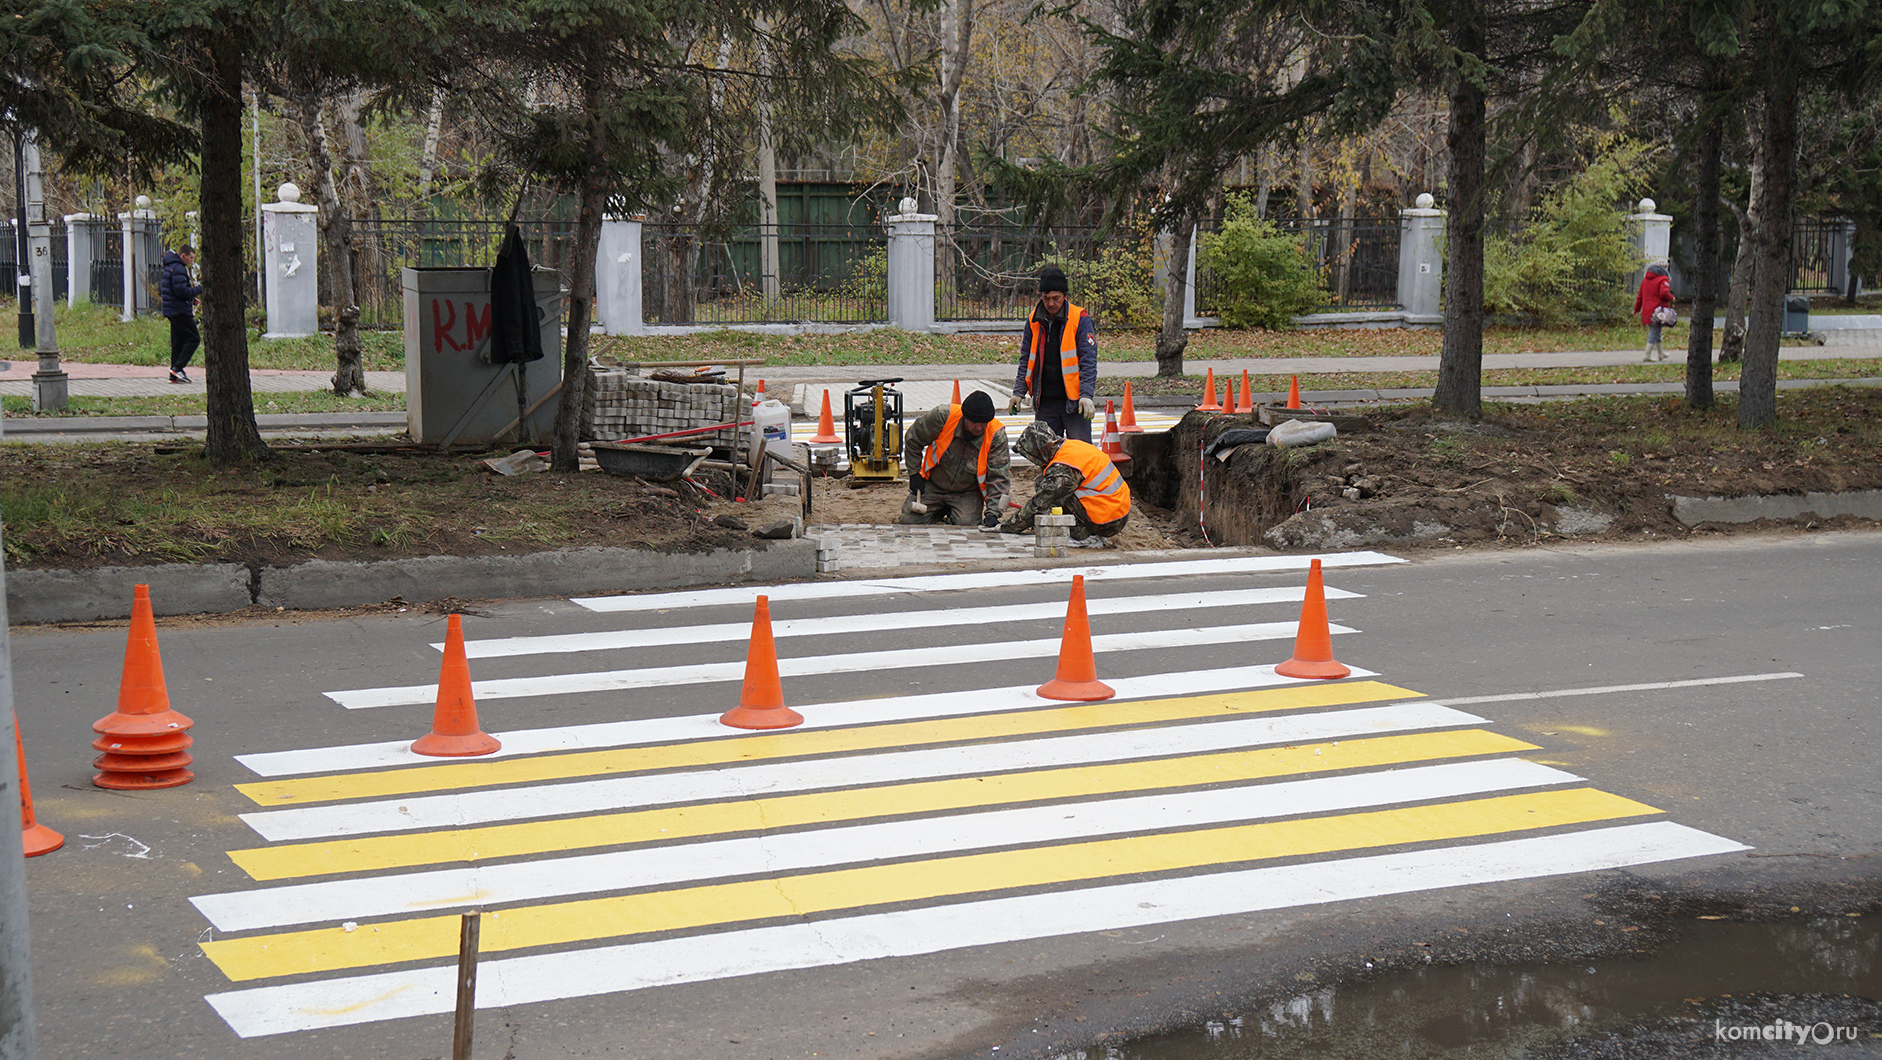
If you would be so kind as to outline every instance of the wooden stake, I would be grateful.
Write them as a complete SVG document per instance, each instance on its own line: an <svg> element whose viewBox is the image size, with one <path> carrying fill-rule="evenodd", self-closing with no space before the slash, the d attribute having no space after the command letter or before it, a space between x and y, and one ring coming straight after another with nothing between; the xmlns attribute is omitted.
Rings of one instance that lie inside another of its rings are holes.
<svg viewBox="0 0 1882 1060"><path fill-rule="evenodd" d="M471 1060L472 1052L474 1005L480 927L480 913L474 911L463 914L461 922L455 1019L452 1058L456 1060Z"/></svg>

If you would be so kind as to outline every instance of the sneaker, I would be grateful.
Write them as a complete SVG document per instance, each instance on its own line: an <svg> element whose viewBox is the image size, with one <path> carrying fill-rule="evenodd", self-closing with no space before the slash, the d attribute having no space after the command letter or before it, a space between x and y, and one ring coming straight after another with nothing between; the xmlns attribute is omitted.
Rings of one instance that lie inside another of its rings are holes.
<svg viewBox="0 0 1882 1060"><path fill-rule="evenodd" d="M189 384L191 381L185 372L181 370L171 370L169 374L169 382L175 384Z"/></svg>

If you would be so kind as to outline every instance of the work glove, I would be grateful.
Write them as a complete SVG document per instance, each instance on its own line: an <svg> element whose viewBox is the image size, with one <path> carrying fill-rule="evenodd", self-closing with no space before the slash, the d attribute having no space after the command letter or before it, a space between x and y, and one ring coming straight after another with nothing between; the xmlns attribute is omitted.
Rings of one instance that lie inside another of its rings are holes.
<svg viewBox="0 0 1882 1060"><path fill-rule="evenodd" d="M984 510L981 526L988 528L994 528L998 526L1000 518L1000 514L999 509L992 504L988 504Z"/></svg>
<svg viewBox="0 0 1882 1060"><path fill-rule="evenodd" d="M926 477L918 472L911 472L908 477L909 493L917 496L921 495L927 483Z"/></svg>
<svg viewBox="0 0 1882 1060"><path fill-rule="evenodd" d="M1089 397L1081 397L1078 402L1079 414L1081 418L1088 420L1094 419L1095 411L1095 403L1093 399Z"/></svg>
<svg viewBox="0 0 1882 1060"><path fill-rule="evenodd" d="M1024 399L1017 392L1013 394L1009 403L1009 414L1016 415L1020 410Z"/></svg>

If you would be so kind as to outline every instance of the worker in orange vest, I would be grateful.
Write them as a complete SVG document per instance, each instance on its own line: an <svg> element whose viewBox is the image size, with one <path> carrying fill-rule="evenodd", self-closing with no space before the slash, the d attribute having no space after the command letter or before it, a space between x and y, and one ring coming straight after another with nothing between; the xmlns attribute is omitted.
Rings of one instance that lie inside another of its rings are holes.
<svg viewBox="0 0 1882 1060"><path fill-rule="evenodd" d="M897 520L898 524L947 523L956 525L993 527L1005 509L1010 488L1008 437L1001 422L994 418L994 401L983 391L975 390L959 403L938 406L918 418L904 433L904 466L909 469L909 495Z"/></svg>
<svg viewBox="0 0 1882 1060"><path fill-rule="evenodd" d="M1009 412L1018 413L1022 400L1031 397L1036 418L1051 427L1058 435L1090 444L1092 438L1091 427L1096 408L1097 358L1094 320L1086 310L1068 301L1069 282L1060 268L1048 264L1038 276L1039 302L1030 314L1022 334L1020 360Z"/></svg>
<svg viewBox="0 0 1882 1060"><path fill-rule="evenodd" d="M1014 515L1002 522L999 528L1003 533L1019 533L1033 529L1036 516L1049 513L1055 508L1076 518L1070 534L1074 544L1083 547L1101 547L1125 527L1131 510L1130 490L1108 455L1095 446L1072 439L1063 439L1037 420L1023 431L1014 449L1039 470L1033 497Z"/></svg>

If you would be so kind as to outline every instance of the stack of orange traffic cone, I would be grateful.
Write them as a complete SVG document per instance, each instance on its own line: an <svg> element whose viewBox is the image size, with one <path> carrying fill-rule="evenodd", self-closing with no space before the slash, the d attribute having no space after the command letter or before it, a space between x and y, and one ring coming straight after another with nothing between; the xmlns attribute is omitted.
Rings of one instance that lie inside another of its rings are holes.
<svg viewBox="0 0 1882 1060"><path fill-rule="evenodd" d="M1248 371L1244 370L1242 375L1241 396L1238 412L1243 413L1253 413L1255 409L1252 397L1251 384Z"/></svg>
<svg viewBox="0 0 1882 1060"><path fill-rule="evenodd" d="M1037 689L1035 693L1043 698L1072 701L1099 701L1115 696L1115 690L1096 679L1095 661L1087 613L1082 575L1075 575L1063 631L1061 648L1055 678Z"/></svg>
<svg viewBox="0 0 1882 1060"><path fill-rule="evenodd" d="M1213 373L1213 368L1209 368L1207 372L1204 396L1204 401L1195 408L1199 411L1222 411L1221 405L1217 404Z"/></svg>
<svg viewBox="0 0 1882 1060"><path fill-rule="evenodd" d="M741 697L739 705L720 716L719 721L728 726L749 729L779 729L800 725L804 718L784 704L768 605L768 595L758 595L756 604Z"/></svg>
<svg viewBox="0 0 1882 1060"><path fill-rule="evenodd" d="M842 439L835 435L829 389L823 391L822 405L817 432L809 441L814 444L841 444Z"/></svg>
<svg viewBox="0 0 1882 1060"><path fill-rule="evenodd" d="M101 735L91 745L102 753L93 763L101 771L92 778L95 786L123 790L166 788L189 783L195 777L187 767L194 761L188 750L194 739L187 734L194 722L171 708L166 689L148 585L137 585L134 590L133 614L127 642L117 710L94 723L93 730Z"/></svg>
<svg viewBox="0 0 1882 1060"><path fill-rule="evenodd" d="M1292 410L1301 408L1300 394L1297 375L1290 377L1290 388L1286 408Z"/></svg>
<svg viewBox="0 0 1882 1060"><path fill-rule="evenodd" d="M1322 680L1340 679L1350 675L1350 669L1334 659L1331 651L1329 622L1326 611L1320 559L1312 559L1293 657L1276 667L1276 673L1288 677Z"/></svg>
<svg viewBox="0 0 1882 1060"><path fill-rule="evenodd" d="M54 830L37 822L32 799L27 767L16 716L15 720L17 764L20 790L24 856L33 857L59 849L64 843L64 837Z"/></svg>
<svg viewBox="0 0 1882 1060"><path fill-rule="evenodd" d="M961 401L960 383L958 379L953 381L952 395L950 404L956 406L960 405Z"/></svg>
<svg viewBox="0 0 1882 1060"><path fill-rule="evenodd" d="M1102 451L1117 465L1125 465L1131 461L1131 457L1123 452L1114 401L1106 400L1106 421L1101 440Z"/></svg>
<svg viewBox="0 0 1882 1060"><path fill-rule="evenodd" d="M452 613L447 619L447 632L431 731L413 743L409 749L416 754L443 757L470 757L493 753L500 748L500 741L480 729L468 668L460 616Z"/></svg>
<svg viewBox="0 0 1882 1060"><path fill-rule="evenodd" d="M1128 379L1125 383L1119 425L1119 433L1143 433L1143 429L1137 423L1135 415L1132 394L1132 384Z"/></svg>

